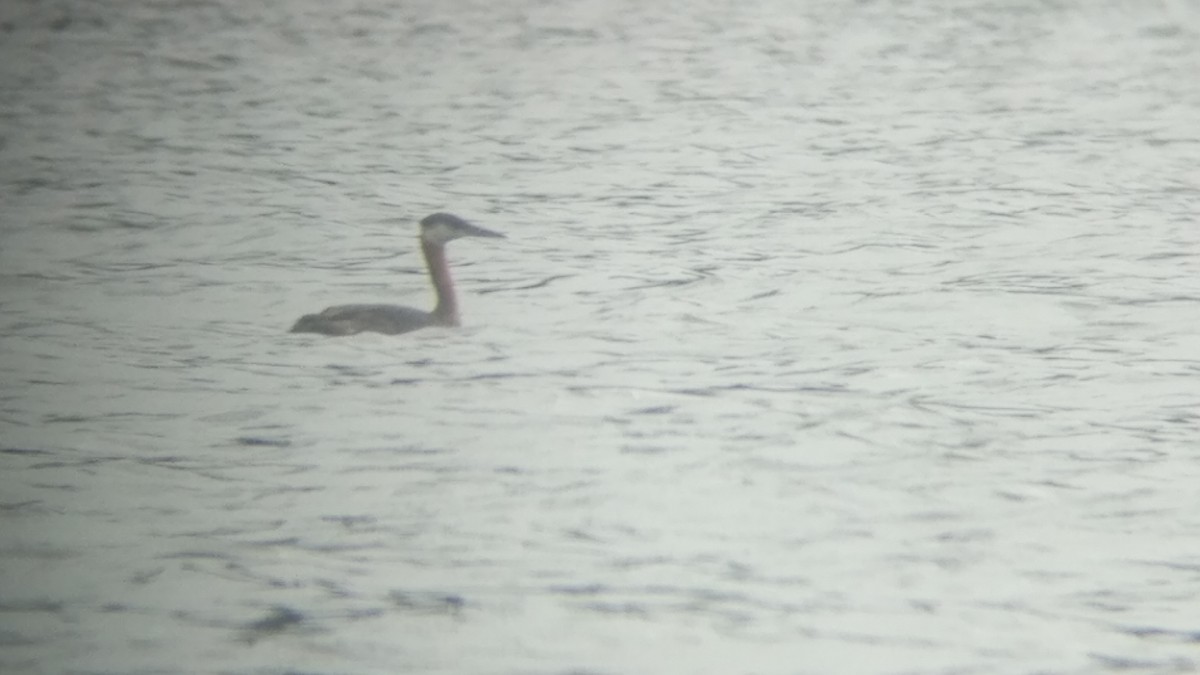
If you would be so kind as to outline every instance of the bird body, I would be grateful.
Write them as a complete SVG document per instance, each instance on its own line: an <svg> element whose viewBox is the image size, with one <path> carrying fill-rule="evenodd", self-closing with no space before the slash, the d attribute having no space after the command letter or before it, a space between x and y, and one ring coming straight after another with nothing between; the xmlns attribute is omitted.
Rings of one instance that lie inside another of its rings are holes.
<svg viewBox="0 0 1200 675"><path fill-rule="evenodd" d="M295 323L290 332L297 333L307 332L336 336L352 335L361 332L374 332L391 335L398 334L437 324L433 317L433 313L409 307L381 304L349 304L330 307L317 314L304 315Z"/></svg>
<svg viewBox="0 0 1200 675"><path fill-rule="evenodd" d="M315 333L333 336L342 336L365 332L374 332L391 335L399 334L431 326L460 326L457 302L445 254L445 246L449 241L466 236L500 238L504 235L474 225L452 214L435 213L420 221L420 241L432 283L437 296L437 303L433 311L429 312L409 307L381 304L350 304L330 307L317 314L304 315L290 328L292 333Z"/></svg>

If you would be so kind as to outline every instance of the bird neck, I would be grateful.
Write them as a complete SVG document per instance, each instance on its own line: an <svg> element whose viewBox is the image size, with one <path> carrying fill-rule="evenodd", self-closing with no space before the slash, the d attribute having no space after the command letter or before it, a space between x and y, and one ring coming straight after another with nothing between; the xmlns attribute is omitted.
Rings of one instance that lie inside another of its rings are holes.
<svg viewBox="0 0 1200 675"><path fill-rule="evenodd" d="M432 283L437 297L437 304L432 314L435 322L442 325L455 326L459 325L458 307L448 266L443 245L422 240L422 247Z"/></svg>

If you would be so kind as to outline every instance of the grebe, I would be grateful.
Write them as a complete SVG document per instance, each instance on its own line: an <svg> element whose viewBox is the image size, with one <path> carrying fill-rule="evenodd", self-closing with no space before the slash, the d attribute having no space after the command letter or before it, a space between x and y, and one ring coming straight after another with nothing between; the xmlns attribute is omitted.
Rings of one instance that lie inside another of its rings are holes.
<svg viewBox="0 0 1200 675"><path fill-rule="evenodd" d="M503 238L502 234L476 226L457 216L446 213L435 213L420 220L420 241L429 272L437 297L437 304L431 313L408 307L378 304L354 304L329 307L318 314L305 315L295 323L290 332L297 333L314 333L336 336L350 335L366 331L395 335L430 326L460 326L456 299L445 255L445 244L455 239L468 236Z"/></svg>

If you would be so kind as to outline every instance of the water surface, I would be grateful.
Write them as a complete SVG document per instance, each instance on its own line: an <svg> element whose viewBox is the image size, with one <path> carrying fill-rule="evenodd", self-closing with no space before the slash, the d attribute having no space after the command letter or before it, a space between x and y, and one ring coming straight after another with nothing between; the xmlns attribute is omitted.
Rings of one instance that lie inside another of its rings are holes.
<svg viewBox="0 0 1200 675"><path fill-rule="evenodd" d="M1200 668L1200 543L1195 488L1200 477L1200 257L1200 137L1200 15L1191 3L701 2L685 6L572 2L153 3L8 4L0 13L0 463L0 667L4 672L779 673L1192 672ZM461 240L450 247L466 327L334 340L285 332L296 317L341 302L433 303L415 241L415 219L444 209L509 235L506 241Z"/></svg>

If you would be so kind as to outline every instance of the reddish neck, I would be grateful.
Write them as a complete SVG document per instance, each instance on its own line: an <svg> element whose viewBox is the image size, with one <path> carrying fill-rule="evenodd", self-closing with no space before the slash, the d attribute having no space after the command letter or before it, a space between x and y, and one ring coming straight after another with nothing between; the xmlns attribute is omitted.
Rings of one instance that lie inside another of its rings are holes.
<svg viewBox="0 0 1200 675"><path fill-rule="evenodd" d="M458 308L450 274L446 259L443 245L422 240L422 247L431 279L437 295L437 304L432 313L435 322L442 325L459 326Z"/></svg>

